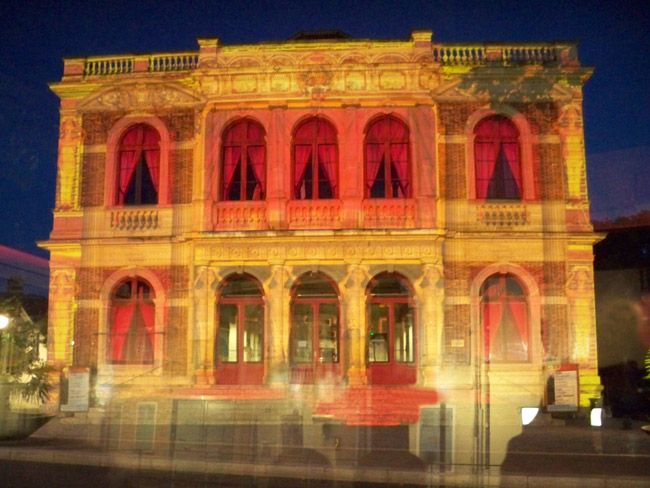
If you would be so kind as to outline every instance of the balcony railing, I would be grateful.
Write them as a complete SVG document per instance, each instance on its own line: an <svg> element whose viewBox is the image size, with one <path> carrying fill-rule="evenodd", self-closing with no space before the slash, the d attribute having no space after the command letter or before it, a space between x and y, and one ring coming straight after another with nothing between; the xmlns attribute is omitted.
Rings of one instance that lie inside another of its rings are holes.
<svg viewBox="0 0 650 488"><path fill-rule="evenodd" d="M221 231L226 230L262 230L267 228L266 207L266 202L262 201L253 201L235 202L231 201L229 202L220 202L213 204L212 218L213 222L213 229Z"/></svg>
<svg viewBox="0 0 650 488"><path fill-rule="evenodd" d="M484 225L495 227L519 227L528 225L530 222L529 214L525 205L521 204L486 204L478 206L477 213L477 220Z"/></svg>
<svg viewBox="0 0 650 488"><path fill-rule="evenodd" d="M289 228L294 229L340 229L342 224L341 213L342 203L338 200L293 200L288 203Z"/></svg>
<svg viewBox="0 0 650 488"><path fill-rule="evenodd" d="M414 200L408 199L399 199L368 199L363 202L363 220L365 228L414 228L416 219L416 204Z"/></svg>
<svg viewBox="0 0 650 488"><path fill-rule="evenodd" d="M115 210L111 211L110 227L113 229L130 231L154 229L158 228L159 224L159 214L158 210L128 209L130 210Z"/></svg>

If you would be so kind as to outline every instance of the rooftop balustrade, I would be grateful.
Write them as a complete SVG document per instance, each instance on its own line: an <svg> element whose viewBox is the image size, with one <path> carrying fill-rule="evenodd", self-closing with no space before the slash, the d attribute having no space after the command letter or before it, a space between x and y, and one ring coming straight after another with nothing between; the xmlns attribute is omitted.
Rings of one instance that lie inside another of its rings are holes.
<svg viewBox="0 0 650 488"><path fill-rule="evenodd" d="M567 65L577 63L576 43L566 42L565 43L509 44L486 43L482 44L432 44L432 61L441 65L480 66L498 64L507 65L539 65L552 64ZM199 51L139 55L103 56L80 58L70 58L65 60L64 75L81 75L85 77L112 76L141 72L158 73L183 72L198 69L200 52L204 54L203 49Z"/></svg>

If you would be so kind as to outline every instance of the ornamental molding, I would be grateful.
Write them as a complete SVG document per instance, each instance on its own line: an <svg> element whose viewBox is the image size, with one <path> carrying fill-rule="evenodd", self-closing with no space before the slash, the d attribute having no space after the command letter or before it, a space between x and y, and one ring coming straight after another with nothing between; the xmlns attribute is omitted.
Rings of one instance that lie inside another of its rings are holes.
<svg viewBox="0 0 650 488"><path fill-rule="evenodd" d="M546 79L541 75L532 75L525 79L525 87L521 86L522 80L516 79L510 79L503 76L471 74L466 73L453 76L432 89L431 96L437 101L451 102L458 101L475 101L486 102L490 101L511 102L537 102L546 100L561 101L567 102L579 96L574 90L553 80ZM501 80L499 84L494 84L495 79Z"/></svg>
<svg viewBox="0 0 650 488"><path fill-rule="evenodd" d="M217 243L200 247L196 250L196 259L205 262L241 262L246 261L279 263L290 262L323 262L332 261L339 262L364 261L425 261L429 262L440 257L440 250L438 244L399 244L372 242L357 243L339 242L341 243L294 242L281 245L274 243L252 243L239 242L230 244Z"/></svg>
<svg viewBox="0 0 650 488"><path fill-rule="evenodd" d="M178 85L163 83L130 83L126 84L115 85L91 94L78 104L78 109L83 112L108 110L113 111L122 111L131 112L152 109L156 110L170 107L195 106L204 103L203 98L198 96L193 92Z"/></svg>

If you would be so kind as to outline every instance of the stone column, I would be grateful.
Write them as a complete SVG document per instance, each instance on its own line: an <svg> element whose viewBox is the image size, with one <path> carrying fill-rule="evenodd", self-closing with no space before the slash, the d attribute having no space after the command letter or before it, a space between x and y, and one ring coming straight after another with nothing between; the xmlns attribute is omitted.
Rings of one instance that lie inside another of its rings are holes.
<svg viewBox="0 0 650 488"><path fill-rule="evenodd" d="M73 357L72 339L74 335L74 328L76 305L75 301L76 285L76 274L74 269L67 268L63 269L52 269L50 277L49 306L48 317L48 337L47 341L48 363L56 368L57 372L52 373L50 380L53 387L48 402L48 410L58 407L60 396L60 374L65 374L64 370L72 365Z"/></svg>
<svg viewBox="0 0 650 488"><path fill-rule="evenodd" d="M594 285L592 265L580 264L569 264L569 277L567 282L566 289L569 311L569 320L571 335L570 346L571 360L579 365L580 385L580 406L589 407L589 398L599 398L602 388L598 374L595 312Z"/></svg>
<svg viewBox="0 0 650 488"><path fill-rule="evenodd" d="M271 269L271 276L265 284L266 303L268 308L266 316L268 321L267 330L267 338L269 355L268 359L267 380L271 385L287 384L289 368L288 363L289 319L289 293L286 287L291 275L292 267L280 264L272 264Z"/></svg>
<svg viewBox="0 0 650 488"><path fill-rule="evenodd" d="M419 296L420 310L419 322L421 325L419 329L420 335L419 360L422 385L427 386L435 386L437 364L441 353L441 345L444 316L444 290L442 265L432 263L424 263L422 267L423 274L416 287Z"/></svg>
<svg viewBox="0 0 650 488"><path fill-rule="evenodd" d="M203 265L195 267L195 275L192 289L194 310L193 345L194 366L197 384L214 384L213 368L215 331L214 326L214 291L213 286L219 269Z"/></svg>
<svg viewBox="0 0 650 488"><path fill-rule="evenodd" d="M80 202L80 174L84 135L80 118L77 114L71 115L66 114L67 111L61 111L60 134L57 165L58 169L56 199L55 206L56 210L78 210Z"/></svg>
<svg viewBox="0 0 650 488"><path fill-rule="evenodd" d="M339 287L343 293L343 300L345 307L345 316L344 341L348 351L344 354L348 357L347 369L346 373L349 387L367 384L366 359L366 341L365 312L363 292L363 283L366 276L364 268L359 264L348 264L348 274Z"/></svg>

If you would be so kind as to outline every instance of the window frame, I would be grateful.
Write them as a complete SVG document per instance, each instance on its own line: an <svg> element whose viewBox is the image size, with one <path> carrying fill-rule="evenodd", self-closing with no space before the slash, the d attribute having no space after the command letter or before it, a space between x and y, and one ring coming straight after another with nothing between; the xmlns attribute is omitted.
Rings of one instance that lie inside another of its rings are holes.
<svg viewBox="0 0 650 488"><path fill-rule="evenodd" d="M321 116L310 116L297 123L292 131L291 144L291 177L290 182L291 200L331 200L339 198L340 190L340 177L339 170L340 158L338 140L338 132L334 123ZM311 145L311 159L310 163L312 176L311 198L298 198L296 191L296 183L295 179L296 165L296 146L308 146ZM335 149L334 153L335 159L334 165L335 173L335 177L333 183L329 178L328 181L332 190L332 196L327 198L318 196L320 179L318 171L319 167L318 154L318 147L321 145L334 145ZM317 124L314 138L297 139L297 134L302 128L311 123ZM321 139L318 133L318 124L322 123L330 127L333 133L332 138L326 137Z"/></svg>
<svg viewBox="0 0 650 488"><path fill-rule="evenodd" d="M266 198L267 168L267 155L266 132L262 124L249 117L245 117L230 122L224 128L221 135L221 140L219 160L219 200L224 202L241 201L264 201ZM239 200L231 199L226 194L226 184L224 172L225 168L225 147L237 147L241 148L241 173L239 194L240 196ZM258 198L241 198L241 196L247 197L247 179L250 163L248 159L248 148L263 146L263 153L264 155L262 167L263 179L260 183L261 189L261 196ZM230 131L234 130L238 124L245 124L244 130L246 137L237 144L226 144L226 137ZM256 125L262 134L261 139L256 140L248 138L248 124Z"/></svg>
<svg viewBox="0 0 650 488"><path fill-rule="evenodd" d="M158 199L157 204L146 204L147 207L165 207L171 205L170 170L169 166L170 154L174 149L174 145L170 138L168 129L163 121L157 117L128 116L120 120L111 128L106 141L106 158L104 192L104 205L109 208L133 208L141 205L125 205L119 202L118 197L120 145L122 138L131 127L140 124L148 125L158 132L159 139L159 176Z"/></svg>
<svg viewBox="0 0 650 488"><path fill-rule="evenodd" d="M412 285L403 275L393 272L385 272L377 275L371 279L366 288L366 326L366 359L368 367L370 383L391 385L402 384L415 384L417 380L418 354L419 341L418 336L418 316L415 295ZM395 307L398 303L407 305L412 313L412 328L413 332L412 351L413 361L396 361L395 356ZM370 361L371 326L371 305L388 306L388 336L387 361ZM372 295L372 289L382 280L391 278L400 281L402 286L408 290L408 295Z"/></svg>
<svg viewBox="0 0 650 488"><path fill-rule="evenodd" d="M465 127L466 153L467 194L469 199L476 202L504 202L508 203L529 202L540 200L536 193L533 165L533 138L530 127L525 115L506 105L498 105L491 108L486 108L478 110L471 115ZM477 197L475 149L475 130L479 123L492 116L503 116L511 122L518 132L519 136L519 153L521 176L520 199L486 199Z"/></svg>
<svg viewBox="0 0 650 488"><path fill-rule="evenodd" d="M519 363L526 364L531 362L531 337L530 314L528 299L526 289L516 275L509 273L494 273L484 279L479 291L480 317L480 322L483 334L483 345L485 349L484 357L486 362L492 364L506 364ZM506 306L512 301L524 305L525 315L525 338L521 333L518 325L510 325L516 329L523 341L526 354L526 359L513 359L508 357L507 325L503 323L504 319L502 315L498 326L499 330L494 334L504 352L502 358L491 358L491 352L496 341L491 336L485 316L485 304L498 302L502 314L506 311ZM495 299L486 293L485 288L490 280L497 278L498 294ZM507 280L512 280L521 289L521 294L508 294Z"/></svg>
<svg viewBox="0 0 650 488"><path fill-rule="evenodd" d="M341 325L342 309L340 292L335 282L323 272L306 273L297 278L291 289L290 304L290 326L289 355L292 372L291 383L315 383L326 379L340 381L342 357ZM324 304L335 304L337 309L336 338L336 359L332 361L322 361L318 359L320 347L320 306ZM311 362L296 362L295 355L296 326L294 313L296 305L310 305L313 319L311 334ZM319 296L315 297L297 297L298 288L307 279L316 281L318 279L330 286L336 296L332 297Z"/></svg>
<svg viewBox="0 0 650 488"><path fill-rule="evenodd" d="M413 188L411 148L410 137L410 129L407 123L400 118L392 114L382 114L374 117L369 121L364 130L363 151L363 176L364 198L369 199L408 199L413 197ZM406 178L407 186L407 190L403 196L393 196L391 191L393 182L390 164L384 164L384 197L373 197L371 194L373 188L368 186L368 144L382 144L384 147L384 154L390 154L390 150L391 144L406 144L407 148L407 173ZM391 137L373 139L369 135L373 126L385 120L389 122L394 121L403 126L406 132L405 138L401 140L395 140Z"/></svg>
<svg viewBox="0 0 650 488"><path fill-rule="evenodd" d="M242 385L263 384L265 366L267 359L265 352L267 336L266 325L266 302L263 288L257 279L247 273L238 273L226 277L219 286L215 307L214 355L213 360L214 373L217 380L220 384L238 384ZM258 361L245 361L244 356L244 336L246 315L245 310L247 305L261 305L262 316L261 332L262 336L260 349L262 358ZM237 361L221 361L220 354L221 305L235 305L237 309ZM224 290L234 280L246 280L255 285L260 296L223 296Z"/></svg>

